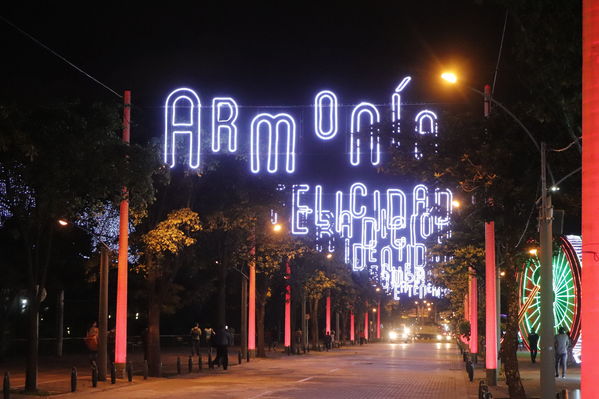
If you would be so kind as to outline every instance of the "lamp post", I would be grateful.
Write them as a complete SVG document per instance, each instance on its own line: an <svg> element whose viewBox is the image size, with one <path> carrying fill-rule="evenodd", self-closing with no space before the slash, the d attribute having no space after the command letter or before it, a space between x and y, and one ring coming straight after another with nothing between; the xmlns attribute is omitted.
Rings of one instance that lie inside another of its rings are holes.
<svg viewBox="0 0 599 399"><path fill-rule="evenodd" d="M539 219L541 250L541 350L545 355L541 356L540 378L541 392L541 399L553 398L555 394L553 337L554 333L553 310L552 251L552 217L553 209L551 205L551 200L547 193L546 176L547 171L554 182L552 173L546 162L546 154L544 142L541 146L522 122L506 107L491 96L488 84L483 92L466 84L467 88L483 97L485 117L489 114L490 104L496 105L510 117L527 135L541 155L541 175L542 185L541 206L539 210ZM498 345L496 341L500 338L497 333L497 314L489 314L489 310L493 313L498 313L495 301L497 300L495 285L496 284L494 258L494 245L489 245L487 238L491 233L494 239L494 231L490 231L492 226L486 226L486 237L487 307L486 330L488 335L486 352L487 375L492 381L496 381L497 353ZM454 85L458 80L455 74L447 72L441 75L442 79ZM489 262L493 262L492 270ZM487 251L487 248L493 252Z"/></svg>
<svg viewBox="0 0 599 399"><path fill-rule="evenodd" d="M72 225L97 239L100 244L99 285L99 303L98 326L98 356L97 360L98 380L106 382L108 357L107 345L108 317L108 291L109 265L108 254L111 250L105 242L96 234L80 226L70 223L64 219L59 219L58 224L63 227Z"/></svg>

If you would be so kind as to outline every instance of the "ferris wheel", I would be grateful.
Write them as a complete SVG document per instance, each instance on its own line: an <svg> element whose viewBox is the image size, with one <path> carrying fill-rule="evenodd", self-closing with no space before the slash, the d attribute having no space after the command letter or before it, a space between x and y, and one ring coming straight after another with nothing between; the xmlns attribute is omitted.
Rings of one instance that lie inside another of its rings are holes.
<svg viewBox="0 0 599 399"><path fill-rule="evenodd" d="M580 335L581 277L581 242L579 236L561 236L559 240L560 245L559 250L553 257L553 276L554 304L553 309L555 334L560 326L568 331L573 344L577 342ZM540 332L540 261L536 255L526 262L523 270L519 277L519 301L520 305L519 320L520 333L525 344L528 348L528 335L531 331Z"/></svg>

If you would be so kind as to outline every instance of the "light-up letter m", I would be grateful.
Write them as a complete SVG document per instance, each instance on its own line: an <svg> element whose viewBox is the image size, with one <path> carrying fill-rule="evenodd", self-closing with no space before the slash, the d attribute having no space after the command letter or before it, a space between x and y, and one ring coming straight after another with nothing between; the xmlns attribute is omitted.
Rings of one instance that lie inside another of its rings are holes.
<svg viewBox="0 0 599 399"><path fill-rule="evenodd" d="M176 152L177 136L185 135L189 137L189 155L188 162L190 167L196 169L200 164L200 148L201 142L200 115L201 105L199 97L193 90L185 88L181 88L172 92L167 98L165 105L165 125L164 148L164 162L168 164L171 168L175 166L176 162Z"/></svg>
<svg viewBox="0 0 599 399"><path fill-rule="evenodd" d="M267 172L274 173L278 172L278 161L280 153L285 155L285 169L287 173L293 173L295 170L295 156L296 124L293 118L289 114L283 113L274 115L266 113L262 113L255 116L251 123L251 141L250 145L251 171L254 173L258 173L262 170L261 163L265 157L266 159ZM283 134L286 139L285 147L284 151L280 151L279 140Z"/></svg>

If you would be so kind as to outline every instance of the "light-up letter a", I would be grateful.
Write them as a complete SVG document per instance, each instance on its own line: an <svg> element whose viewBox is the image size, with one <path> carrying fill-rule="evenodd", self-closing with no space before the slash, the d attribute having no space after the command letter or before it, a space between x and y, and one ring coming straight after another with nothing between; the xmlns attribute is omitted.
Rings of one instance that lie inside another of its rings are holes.
<svg viewBox="0 0 599 399"><path fill-rule="evenodd" d="M296 124L292 116L286 113L282 113L274 115L266 113L262 113L255 116L251 123L250 161L252 173L259 173L264 168L260 165L266 157L266 168L269 173L274 173L278 172L278 164L279 154L285 154L285 171L288 173L294 173L295 169ZM286 139L284 151L280 151L279 140L282 134L282 128L286 133L284 136Z"/></svg>
<svg viewBox="0 0 599 399"><path fill-rule="evenodd" d="M238 108L237 104L233 98L225 97L217 97L212 100L212 152L219 152L221 148L222 132L227 133L228 137L228 148L229 152L237 152L237 127L236 122L238 115ZM223 112L223 108L227 108L227 111Z"/></svg>
<svg viewBox="0 0 599 399"><path fill-rule="evenodd" d="M200 115L201 105L199 97L193 90L185 88L181 88L172 92L167 98L165 105L165 125L164 148L164 162L168 164L171 168L175 166L176 162L176 142L177 136L185 135L189 137L189 150L188 163L191 168L198 168L200 164L201 130L200 128L201 122Z"/></svg>

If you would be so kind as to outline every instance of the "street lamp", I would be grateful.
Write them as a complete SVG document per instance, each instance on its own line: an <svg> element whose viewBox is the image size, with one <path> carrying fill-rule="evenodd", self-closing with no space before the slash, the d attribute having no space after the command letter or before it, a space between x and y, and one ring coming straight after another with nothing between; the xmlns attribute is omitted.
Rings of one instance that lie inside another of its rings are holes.
<svg viewBox="0 0 599 399"><path fill-rule="evenodd" d="M106 243L102 240L100 235L96 234L81 226L69 223L66 219L59 219L58 224L63 227L72 225L90 235L94 237L101 244L100 249L100 258L99 273L100 277L99 286L99 304L98 327L98 357L97 361L98 375L98 380L106 382L108 357L107 344L108 318L108 278L109 272L108 252L112 251Z"/></svg>
<svg viewBox="0 0 599 399"><path fill-rule="evenodd" d="M546 172L549 172L553 186L557 186L550 169L546 163L546 154L545 143L539 144L532 134L520 120L507 108L501 103L492 97L490 86L485 84L484 92L465 84L469 90L482 96L484 103L484 116L489 117L491 103L496 105L516 122L528 136L541 155L541 204L539 215L541 254L541 351L546 354L541 359L541 398L552 398L555 394L555 382L553 374L553 367L554 349L552 344L554 331L553 310L553 301L552 240L552 216L553 210L547 190L546 177ZM486 356L487 379L488 385L496 385L497 373L497 354L499 345L498 316L500 312L498 296L500 287L495 266L495 242L494 221L485 222L486 283L486 298L487 310L491 309L486 318L486 343L495 343L495 345L487 345ZM440 75L443 80L452 84L457 83L458 79L455 73L447 72Z"/></svg>

